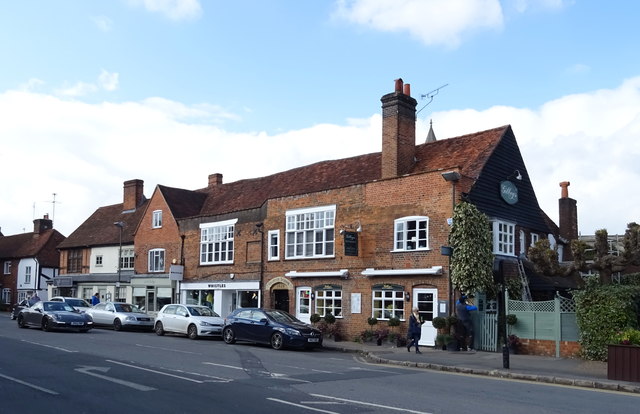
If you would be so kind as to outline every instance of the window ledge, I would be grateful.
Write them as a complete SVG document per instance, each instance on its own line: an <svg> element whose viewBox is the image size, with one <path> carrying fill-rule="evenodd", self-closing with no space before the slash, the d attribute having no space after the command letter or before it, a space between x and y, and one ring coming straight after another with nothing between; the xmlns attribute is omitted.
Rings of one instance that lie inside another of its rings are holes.
<svg viewBox="0 0 640 414"><path fill-rule="evenodd" d="M373 268L368 268L363 271L362 275L369 277L382 276L399 276L422 275L426 274L429 275L441 275L443 272L443 266L433 266L429 268L405 269L385 269L377 270Z"/></svg>
<svg viewBox="0 0 640 414"><path fill-rule="evenodd" d="M432 249L428 248L420 248L418 249L405 250L399 249L389 251L392 253L407 253L418 252L429 251Z"/></svg>
<svg viewBox="0 0 640 414"><path fill-rule="evenodd" d="M284 275L291 278L306 277L337 277L348 278L349 274L348 269L342 269L338 271L314 272L304 272L290 271Z"/></svg>

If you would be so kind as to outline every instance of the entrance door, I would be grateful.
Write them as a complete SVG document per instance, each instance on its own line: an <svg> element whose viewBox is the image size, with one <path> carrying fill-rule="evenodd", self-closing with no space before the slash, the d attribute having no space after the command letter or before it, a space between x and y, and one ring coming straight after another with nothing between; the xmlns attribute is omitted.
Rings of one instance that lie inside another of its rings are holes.
<svg viewBox="0 0 640 414"><path fill-rule="evenodd" d="M155 291L153 290L147 290L146 295L146 312L155 312L156 310Z"/></svg>
<svg viewBox="0 0 640 414"><path fill-rule="evenodd" d="M311 287L298 287L296 290L296 317L303 322L310 323L311 307Z"/></svg>
<svg viewBox="0 0 640 414"><path fill-rule="evenodd" d="M273 291L274 304L274 308L278 310L282 310L288 312L290 311L289 306L289 291L285 289L277 289Z"/></svg>
<svg viewBox="0 0 640 414"><path fill-rule="evenodd" d="M435 346L435 339L437 331L433 326L432 321L435 316L437 316L437 302L438 294L437 289L416 288L413 292L413 306L418 308L421 320L426 321L422 325L421 338L418 345Z"/></svg>

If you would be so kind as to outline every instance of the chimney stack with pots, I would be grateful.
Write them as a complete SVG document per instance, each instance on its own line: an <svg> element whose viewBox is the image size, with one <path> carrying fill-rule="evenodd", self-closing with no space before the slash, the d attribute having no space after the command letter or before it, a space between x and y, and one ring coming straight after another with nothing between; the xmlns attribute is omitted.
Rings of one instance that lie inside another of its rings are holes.
<svg viewBox="0 0 640 414"><path fill-rule="evenodd" d="M144 188L144 184L143 180L137 179L132 179L134 180L125 181L124 184L123 211L133 211L142 205L145 200L143 192Z"/></svg>
<svg viewBox="0 0 640 414"><path fill-rule="evenodd" d="M574 240L578 240L578 229L577 206L576 200L569 198L568 189L570 182L568 181L564 181L559 184L561 188L561 197L559 200L559 232L560 237L568 241ZM572 256L570 250L571 249L565 249L565 260L567 260L567 256Z"/></svg>
<svg viewBox="0 0 640 414"><path fill-rule="evenodd" d="M391 178L400 176L410 172L415 162L415 130L417 101L410 96L410 84L404 84L402 79L396 79L394 92L385 95L381 98L382 106L382 157L381 174L382 178Z"/></svg>

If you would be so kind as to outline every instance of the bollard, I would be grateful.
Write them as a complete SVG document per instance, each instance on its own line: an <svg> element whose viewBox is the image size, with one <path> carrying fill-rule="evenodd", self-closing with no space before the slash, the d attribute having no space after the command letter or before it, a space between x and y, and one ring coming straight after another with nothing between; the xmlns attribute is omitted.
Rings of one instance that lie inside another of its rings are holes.
<svg viewBox="0 0 640 414"><path fill-rule="evenodd" d="M507 345L503 345L502 349L503 359L503 368L508 369L510 368L509 363L509 350Z"/></svg>

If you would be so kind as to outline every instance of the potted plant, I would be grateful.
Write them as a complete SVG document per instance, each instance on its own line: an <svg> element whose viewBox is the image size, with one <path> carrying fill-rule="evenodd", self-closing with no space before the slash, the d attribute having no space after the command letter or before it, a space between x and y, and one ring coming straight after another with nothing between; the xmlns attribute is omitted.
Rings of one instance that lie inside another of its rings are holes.
<svg viewBox="0 0 640 414"><path fill-rule="evenodd" d="M377 329L375 333L377 345L381 346L383 341L387 338L389 334L389 330L384 328L380 329Z"/></svg>
<svg viewBox="0 0 640 414"><path fill-rule="evenodd" d="M521 345L521 344L520 340L518 336L514 334L508 335L507 342L507 343L510 355L511 354L517 354L518 350Z"/></svg>
<svg viewBox="0 0 640 414"><path fill-rule="evenodd" d="M396 332L397 327L400 325L400 319L394 316L388 320L388 325L392 331L389 336L389 340L393 342L395 340L397 348L403 347L407 345L405 337L401 335Z"/></svg>
<svg viewBox="0 0 640 414"><path fill-rule="evenodd" d="M312 324L316 324L317 323L321 320L321 316L319 314L315 313L310 316L310 321Z"/></svg>
<svg viewBox="0 0 640 414"><path fill-rule="evenodd" d="M629 328L619 332L612 338L612 344L608 344L607 374L607 378L613 380L640 382L640 368L637 361L640 361L640 329Z"/></svg>
<svg viewBox="0 0 640 414"><path fill-rule="evenodd" d="M516 324L518 319L516 315L514 314L508 314L506 317L506 321L508 325L512 326Z"/></svg>

